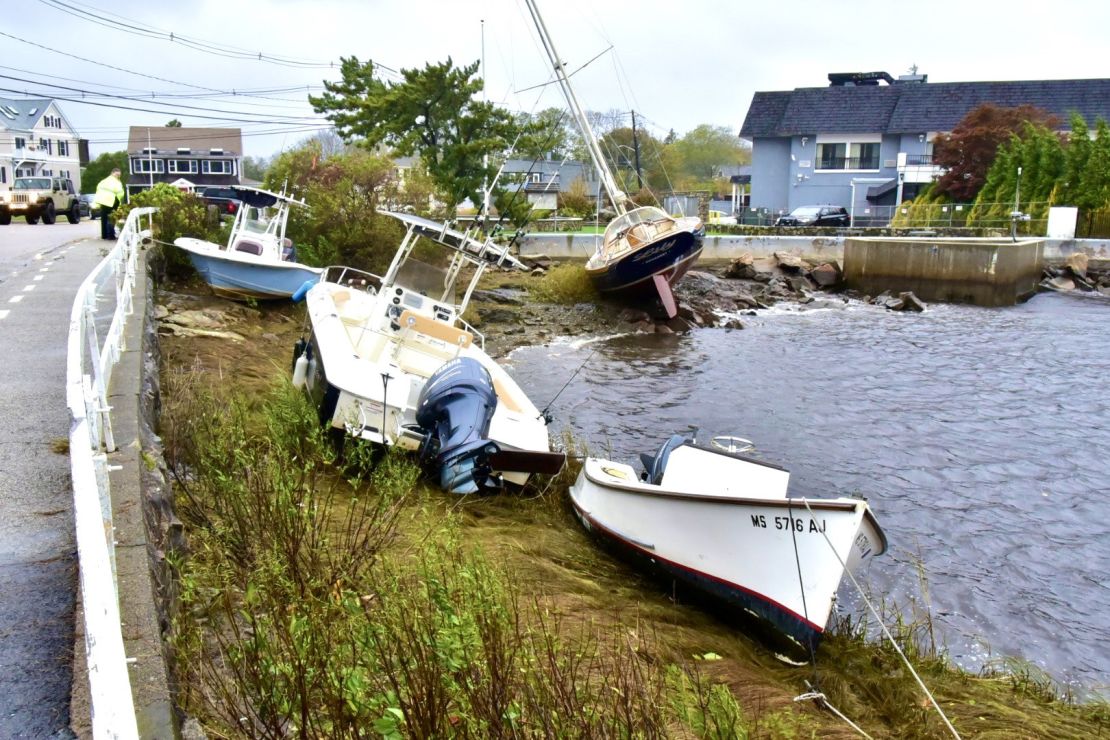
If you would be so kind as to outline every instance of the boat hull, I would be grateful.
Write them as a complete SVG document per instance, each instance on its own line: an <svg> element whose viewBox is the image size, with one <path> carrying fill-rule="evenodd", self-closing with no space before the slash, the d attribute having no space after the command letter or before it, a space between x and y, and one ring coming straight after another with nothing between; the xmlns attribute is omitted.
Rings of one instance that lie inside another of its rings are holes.
<svg viewBox="0 0 1110 740"><path fill-rule="evenodd" d="M496 395L496 405L485 436L506 454L494 456L492 469L506 482L523 486L533 472L542 472L541 464L556 456L551 453L546 420L502 367L469 339L469 333L427 318L420 320L406 312L394 322L384 316L396 294L401 302L418 297L409 290L396 285L375 294L323 280L311 289L306 296L310 333L308 340L310 351L303 385L317 407L322 424L368 442L417 451L424 441L417 419L420 395L426 383L446 362L468 357L487 371Z"/></svg>
<svg viewBox="0 0 1110 740"><path fill-rule="evenodd" d="M599 292L607 296L631 299L656 296L657 292L653 279L657 275L662 275L672 286L694 265L702 250L704 231L699 228L671 232L654 242L647 244L599 267L587 267L587 272Z"/></svg>
<svg viewBox="0 0 1110 740"><path fill-rule="evenodd" d="M292 262L275 262L252 260L249 255L226 251L216 245L192 239L179 239L174 244L187 252L194 267L203 279L218 295L234 299L248 299L265 300L288 299L306 282L314 282L319 279L322 270Z"/></svg>
<svg viewBox="0 0 1110 740"><path fill-rule="evenodd" d="M676 580L754 620L776 647L794 648L801 655L818 643L830 615L846 564L850 570L884 550L886 544L865 503L854 499L809 499L810 509L802 499L748 498L735 495L706 495L665 489L639 481L629 466L589 458L570 493L574 509L583 526L611 546L659 574Z"/></svg>

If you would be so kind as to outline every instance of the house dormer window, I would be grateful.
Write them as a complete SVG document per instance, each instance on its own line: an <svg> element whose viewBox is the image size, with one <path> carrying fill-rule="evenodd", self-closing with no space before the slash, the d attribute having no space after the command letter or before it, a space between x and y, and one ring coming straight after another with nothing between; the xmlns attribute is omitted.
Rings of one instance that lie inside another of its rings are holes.
<svg viewBox="0 0 1110 740"><path fill-rule="evenodd" d="M146 147L141 150L142 155L151 155L157 153L157 149L153 147Z"/></svg>
<svg viewBox="0 0 1110 740"><path fill-rule="evenodd" d="M177 155L187 155L191 154L191 149L188 147L177 147Z"/></svg>
<svg viewBox="0 0 1110 740"><path fill-rule="evenodd" d="M221 148L212 148L208 151L210 155L218 156L224 154L224 150Z"/></svg>

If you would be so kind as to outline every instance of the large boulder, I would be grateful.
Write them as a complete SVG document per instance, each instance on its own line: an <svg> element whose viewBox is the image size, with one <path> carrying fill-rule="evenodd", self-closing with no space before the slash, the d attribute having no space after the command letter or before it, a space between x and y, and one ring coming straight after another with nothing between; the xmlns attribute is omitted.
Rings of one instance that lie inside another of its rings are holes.
<svg viewBox="0 0 1110 740"><path fill-rule="evenodd" d="M1076 286L1075 282L1070 278L1061 276L1040 282L1041 287L1048 290L1060 292L1066 292L1075 290Z"/></svg>
<svg viewBox="0 0 1110 740"><path fill-rule="evenodd" d="M755 278L757 271L753 264L754 260L751 254L746 253L732 261L724 273L724 277L732 279L746 279L750 280Z"/></svg>
<svg viewBox="0 0 1110 740"><path fill-rule="evenodd" d="M922 312L926 310L926 306L913 292L903 292L899 294L899 299L903 305L901 310L906 310L918 312Z"/></svg>
<svg viewBox="0 0 1110 740"><path fill-rule="evenodd" d="M835 285L841 280L841 274L838 268L832 264L828 263L824 263L810 271L810 278L821 288L827 288Z"/></svg>
<svg viewBox="0 0 1110 740"><path fill-rule="evenodd" d="M1089 260L1086 254L1077 252L1068 256L1065 261L1065 267L1075 276L1081 278L1087 278L1087 273Z"/></svg>
<svg viewBox="0 0 1110 740"><path fill-rule="evenodd" d="M808 269L808 266L802 258L797 255L787 252L774 252L773 255L776 262L781 269L797 272Z"/></svg>

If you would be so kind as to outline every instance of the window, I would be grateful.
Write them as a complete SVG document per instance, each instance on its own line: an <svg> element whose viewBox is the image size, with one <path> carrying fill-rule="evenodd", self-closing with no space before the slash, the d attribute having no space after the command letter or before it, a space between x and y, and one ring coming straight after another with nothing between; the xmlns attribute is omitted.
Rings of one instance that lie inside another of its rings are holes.
<svg viewBox="0 0 1110 740"><path fill-rule="evenodd" d="M234 175L233 161L228 159L223 160L204 160L202 164L202 172L205 174L217 174Z"/></svg>
<svg viewBox="0 0 1110 740"><path fill-rule="evenodd" d="M40 139L39 149L41 150L45 147L49 155L53 155L53 141L49 139Z"/></svg>
<svg viewBox="0 0 1110 740"><path fill-rule="evenodd" d="M224 151L222 148L212 148L208 151L210 155L223 155Z"/></svg>
<svg viewBox="0 0 1110 740"><path fill-rule="evenodd" d="M69 156L69 149L67 141L58 140L58 156Z"/></svg>
<svg viewBox="0 0 1110 740"><path fill-rule="evenodd" d="M188 147L181 147L177 148L177 155L187 155L191 153L191 149Z"/></svg>
<svg viewBox="0 0 1110 740"><path fill-rule="evenodd" d="M537 184L541 182L541 173L532 173L531 178L531 183Z"/></svg>
<svg viewBox="0 0 1110 740"><path fill-rule="evenodd" d="M24 138L20 137L15 137L15 143L14 145L16 149L21 149L26 147L26 142Z"/></svg>
<svg viewBox="0 0 1110 740"><path fill-rule="evenodd" d="M6 167L0 167L0 183L6 183L7 181Z"/></svg>
<svg viewBox="0 0 1110 740"><path fill-rule="evenodd" d="M846 171L880 170L880 154L881 142L877 139L868 142L868 136L860 136L861 140L851 141L846 135L845 137L831 137L826 141L822 141L822 137L818 137L816 171L823 171L848 170Z"/></svg>
<svg viewBox="0 0 1110 740"><path fill-rule="evenodd" d="M157 149L153 147L148 147L141 149L141 153L145 155L146 154L157 154Z"/></svg>
<svg viewBox="0 0 1110 740"><path fill-rule="evenodd" d="M161 159L153 159L137 157L131 158L131 169L132 173L163 173L165 161Z"/></svg>
<svg viewBox="0 0 1110 740"><path fill-rule="evenodd" d="M169 162L169 173L197 173L198 169L196 160L171 159Z"/></svg>

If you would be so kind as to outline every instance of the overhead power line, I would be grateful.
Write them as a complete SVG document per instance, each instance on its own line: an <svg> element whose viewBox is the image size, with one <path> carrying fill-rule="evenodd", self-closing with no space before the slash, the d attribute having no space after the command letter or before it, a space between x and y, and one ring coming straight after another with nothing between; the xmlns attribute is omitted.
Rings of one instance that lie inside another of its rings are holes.
<svg viewBox="0 0 1110 740"><path fill-rule="evenodd" d="M181 103L163 103L156 100L150 100L151 104L164 106L172 109L168 111L142 109L134 109L158 113L178 113L183 110L189 111L198 110L210 113L224 113L238 116L241 115L262 117L269 114L258 114L240 110L231 110L189 105ZM49 83L6 75L0 75L0 79L5 79L34 84L39 84L58 89L86 95L89 91L53 83ZM278 116L283 119L274 123L288 123L297 124L322 121L320 118L303 116ZM105 93L94 93L92 95L128 101L143 101L145 97L122 96ZM184 113L181 115L212 118L211 116L204 116L192 113ZM96 104L91 101L78 99L82 103ZM43 95L43 97L58 97L53 95Z"/></svg>
<svg viewBox="0 0 1110 740"><path fill-rule="evenodd" d="M134 88L44 73L22 68L0 65L0 69L30 74L40 77L134 93L138 96L154 98L206 99L224 97L249 97L257 99L292 102L296 99L270 97L261 93L280 93L303 92L307 95L313 91L323 89L323 85L307 85L234 89L226 91L191 93L156 91L139 88ZM264 106L268 107L284 107L289 108L295 106ZM301 108L308 104L304 102Z"/></svg>
<svg viewBox="0 0 1110 740"><path fill-rule="evenodd" d="M155 113L161 115L179 115L183 117L242 123L259 123L258 119L239 119L227 116L214 116L170 110L162 110L139 107L133 107L94 101L76 97L63 96L17 89L0 87L0 92L7 92L41 98L50 98L62 101L94 106L141 112ZM289 121L275 120L269 122L277 125L283 124L297 126L304 125L311 119ZM323 119L318 122L324 124Z"/></svg>
<svg viewBox="0 0 1110 740"><path fill-rule="evenodd" d="M92 12L59 0L38 0L43 4L67 14L98 25L134 35L160 39L180 44L207 53L225 57L259 61L291 67L312 68L333 68L337 66L333 61L303 60L248 50L216 43L156 28L142 22L102 11Z"/></svg>
<svg viewBox="0 0 1110 740"><path fill-rule="evenodd" d="M308 126L296 128L285 128L257 131L243 132L239 135L244 138L258 136L271 136L281 134L319 132L333 129L330 125L322 126ZM182 136L178 141L185 142L193 142L212 139L212 140L227 139L227 134L216 134L212 135L196 135ZM129 144L129 138L110 138L98 139L94 138L87 140L91 143L100 144ZM171 143L177 140L163 136L159 140L164 143ZM137 128L160 128L156 126L141 126Z"/></svg>

